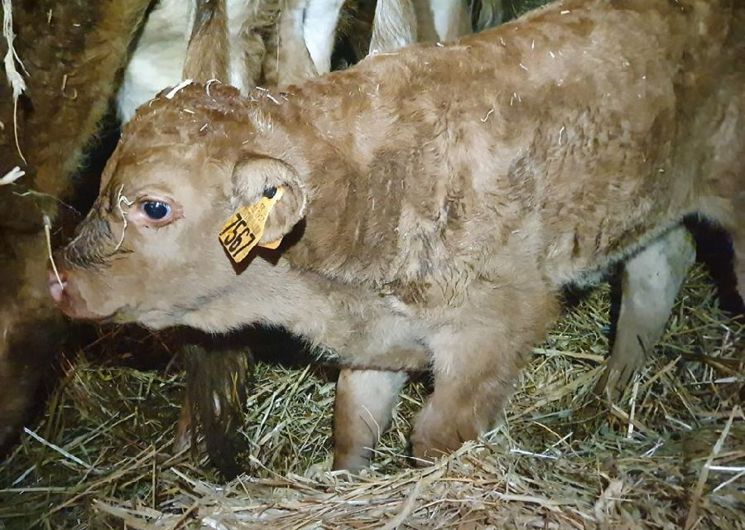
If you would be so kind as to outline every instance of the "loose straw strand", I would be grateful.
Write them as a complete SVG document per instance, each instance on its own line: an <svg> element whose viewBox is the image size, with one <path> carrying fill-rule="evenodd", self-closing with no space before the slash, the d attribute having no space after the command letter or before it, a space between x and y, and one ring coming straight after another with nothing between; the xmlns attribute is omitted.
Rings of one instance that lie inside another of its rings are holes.
<svg viewBox="0 0 745 530"><path fill-rule="evenodd" d="M20 157L27 166L27 162L20 147L18 132L18 122L17 118L18 102L18 98L26 89L26 85L22 75L18 72L15 62L17 61L25 71L25 69L14 48L14 41L12 9L11 0L2 0L3 12L3 35L6 41L8 49L4 58L4 66L7 79L12 88L14 104L13 114L14 122L14 136L17 150Z"/></svg>
<svg viewBox="0 0 745 530"><path fill-rule="evenodd" d="M62 290L64 290L64 285L62 281L55 263L53 256L51 244L51 221L48 215L44 214L43 216L43 220L48 256L54 273L57 281Z"/></svg>

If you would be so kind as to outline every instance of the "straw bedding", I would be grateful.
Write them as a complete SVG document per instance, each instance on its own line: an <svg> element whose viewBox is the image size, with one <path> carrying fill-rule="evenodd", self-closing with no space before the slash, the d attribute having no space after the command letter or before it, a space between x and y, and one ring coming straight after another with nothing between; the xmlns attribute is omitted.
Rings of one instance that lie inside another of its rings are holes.
<svg viewBox="0 0 745 530"><path fill-rule="evenodd" d="M202 446L173 455L171 446L181 404L185 376L160 337L127 328L103 329L96 339L67 352L62 377L35 423L0 467L0 529L101 529L402 528L745 528L745 325L719 309L714 289L703 268L697 267L687 281L661 345L618 403L611 405L591 394L608 350L610 293L607 286L595 290L566 312L523 374L500 427L429 468L413 469L404 456L412 419L428 392L426 377L407 386L395 414L392 428L383 436L373 467L358 477L329 472L334 383L328 367L286 367L259 362L241 434L250 450L240 459L245 474L225 485L209 466ZM529 0L506 2L510 16L545 2Z"/></svg>
<svg viewBox="0 0 745 530"><path fill-rule="evenodd" d="M409 384L396 412L393 428L383 438L373 468L358 478L330 471L333 382L326 371L311 367L289 368L260 363L242 432L251 450L241 460L246 474L225 485L210 469L203 451L172 454L170 447L184 380L175 363L157 370L137 370L126 365L159 349L157 337L128 338L129 329L111 330L69 364L62 383L49 401L43 418L23 436L22 443L0 469L0 519L6 528L213 528L217 529L298 528L745 528L745 351L745 326L718 309L715 291L702 268L697 268L688 280L662 342L651 361L618 403L610 407L592 395L591 388L600 375L608 345L609 288L596 289L570 310L554 328L547 342L537 349L531 366L524 372L500 428L431 467L416 470L405 460L406 442L413 415L428 392L426 381ZM104 352L109 360L88 360Z"/></svg>

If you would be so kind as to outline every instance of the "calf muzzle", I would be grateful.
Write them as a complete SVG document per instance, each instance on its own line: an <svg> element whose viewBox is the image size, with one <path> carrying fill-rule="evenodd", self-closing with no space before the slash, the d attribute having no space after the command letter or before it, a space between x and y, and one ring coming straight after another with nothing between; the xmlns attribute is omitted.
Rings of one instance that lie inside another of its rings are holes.
<svg viewBox="0 0 745 530"><path fill-rule="evenodd" d="M50 295L59 309L66 315L75 319L92 320L101 322L107 320L106 316L94 313L89 310L85 301L76 287L74 280L74 274L70 271L58 267L57 271L53 270L49 270L48 275L48 284Z"/></svg>

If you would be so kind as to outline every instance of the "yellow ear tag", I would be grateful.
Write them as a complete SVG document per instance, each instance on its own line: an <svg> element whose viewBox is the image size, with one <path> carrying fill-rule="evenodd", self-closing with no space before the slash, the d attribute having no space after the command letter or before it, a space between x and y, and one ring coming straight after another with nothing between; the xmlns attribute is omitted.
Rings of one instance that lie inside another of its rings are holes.
<svg viewBox="0 0 745 530"><path fill-rule="evenodd" d="M283 188L279 187L272 198L262 197L257 203L240 207L228 220L224 225L219 235L219 240L231 258L236 264L242 262L253 248L257 246L263 235L268 216L275 204L279 201L283 194ZM282 238L259 246L272 249L276 249L281 242Z"/></svg>

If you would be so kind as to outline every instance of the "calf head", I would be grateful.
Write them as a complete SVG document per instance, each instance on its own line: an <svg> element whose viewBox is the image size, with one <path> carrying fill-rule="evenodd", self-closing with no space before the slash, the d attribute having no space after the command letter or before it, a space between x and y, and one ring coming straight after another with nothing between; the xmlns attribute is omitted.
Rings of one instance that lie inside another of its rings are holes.
<svg viewBox="0 0 745 530"><path fill-rule="evenodd" d="M194 323L188 315L204 310L210 303L235 290L239 269L233 265L217 237L235 209L281 193L272 207L260 245L281 239L303 215L306 194L294 169L284 161L246 148L247 140L260 134L251 119L250 103L241 99L236 89L223 86L206 87L195 84L182 89L176 94L162 94L139 109L135 118L125 127L121 140L104 171L99 195L90 213L78 227L75 238L55 258L60 274L50 273L50 292L59 306L69 317L101 321L138 322L152 328ZM214 321L203 329L223 332Z"/></svg>

